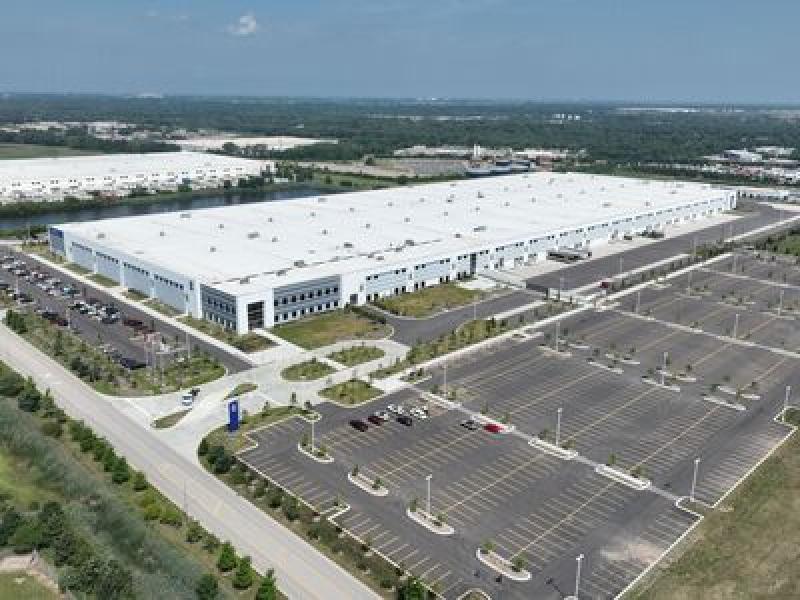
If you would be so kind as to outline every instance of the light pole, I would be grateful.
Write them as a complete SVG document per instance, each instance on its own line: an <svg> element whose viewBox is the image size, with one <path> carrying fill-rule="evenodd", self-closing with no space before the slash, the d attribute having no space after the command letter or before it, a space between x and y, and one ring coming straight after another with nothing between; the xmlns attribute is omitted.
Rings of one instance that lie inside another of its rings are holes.
<svg viewBox="0 0 800 600"><path fill-rule="evenodd" d="M779 300L778 315L781 316L782 314L782 310L784 298L784 291L785 290L781 289L779 295Z"/></svg>
<svg viewBox="0 0 800 600"><path fill-rule="evenodd" d="M620 257L619 260L619 268L618 275L620 275L621 277L623 270L623 257Z"/></svg>
<svg viewBox="0 0 800 600"><path fill-rule="evenodd" d="M447 388L447 364L446 360L443 364L443 389L444 399L446 400L448 399Z"/></svg>
<svg viewBox="0 0 800 600"><path fill-rule="evenodd" d="M789 402L791 391L791 386L787 385L785 392L784 404L783 417L784 423L786 420L789 407Z"/></svg>
<svg viewBox="0 0 800 600"><path fill-rule="evenodd" d="M563 292L564 284L564 277L560 275L559 280L559 291L558 298L560 301Z"/></svg>
<svg viewBox="0 0 800 600"><path fill-rule="evenodd" d="M700 457L694 459L694 465L692 483L690 493L690 501L693 503L695 500L695 494L697 478L699 464L700 462Z"/></svg>
<svg viewBox="0 0 800 600"><path fill-rule="evenodd" d="M736 266L737 256L736 254L733 254L732 270L735 274L736 270Z"/></svg>
<svg viewBox="0 0 800 600"><path fill-rule="evenodd" d="M584 556L581 552L576 558L577 566L576 570L575 587L575 592L573 596L569 596L564 600L579 600L581 571L582 563Z"/></svg>
<svg viewBox="0 0 800 600"><path fill-rule="evenodd" d="M428 517L432 516L431 515L431 484L432 474L430 474L425 477L427 486L426 509Z"/></svg>
<svg viewBox="0 0 800 600"><path fill-rule="evenodd" d="M735 316L734 326L733 331L733 338L735 339L737 338L739 319L739 315L738 312Z"/></svg>
<svg viewBox="0 0 800 600"><path fill-rule="evenodd" d="M637 290L636 303L635 313L638 315L640 310L641 292L641 290Z"/></svg>
<svg viewBox="0 0 800 600"><path fill-rule="evenodd" d="M555 326L555 331L554 350L557 351L559 350L559 345L560 325L560 321L557 320Z"/></svg>
<svg viewBox="0 0 800 600"><path fill-rule="evenodd" d="M665 379L667 370L668 352L665 351L663 354L663 358L662 373L661 371L662 377L662 385L665 385Z"/></svg>
<svg viewBox="0 0 800 600"><path fill-rule="evenodd" d="M557 419L555 436L555 440L556 446L560 446L560 439L561 419L563 410L562 406L557 409Z"/></svg>
<svg viewBox="0 0 800 600"><path fill-rule="evenodd" d="M311 421L310 419L311 433L310 439L311 443L311 451L314 452L316 448L315 443L315 422L313 419Z"/></svg>

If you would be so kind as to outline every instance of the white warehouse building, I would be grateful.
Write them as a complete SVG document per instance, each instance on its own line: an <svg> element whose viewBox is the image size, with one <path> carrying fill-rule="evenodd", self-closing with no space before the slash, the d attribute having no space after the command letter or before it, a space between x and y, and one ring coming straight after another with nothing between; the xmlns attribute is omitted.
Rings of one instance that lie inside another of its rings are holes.
<svg viewBox="0 0 800 600"><path fill-rule="evenodd" d="M218 188L237 184L239 180L274 171L274 162L225 157L193 152L166 152L164 153L116 154L0 161L0 204L19 201L57 201L68 197L85 198L95 195L110 196L123 196L135 191L153 192L177 190L182 185L193 189Z"/></svg>
<svg viewBox="0 0 800 600"><path fill-rule="evenodd" d="M66 259L199 318L205 318L241 333L352 305L498 269L508 269L545 258L549 250L593 247L629 233L641 232L717 214L735 208L736 192L705 184L653 181L583 174L555 174L544 172L368 191L53 226L49 232L51 249Z"/></svg>

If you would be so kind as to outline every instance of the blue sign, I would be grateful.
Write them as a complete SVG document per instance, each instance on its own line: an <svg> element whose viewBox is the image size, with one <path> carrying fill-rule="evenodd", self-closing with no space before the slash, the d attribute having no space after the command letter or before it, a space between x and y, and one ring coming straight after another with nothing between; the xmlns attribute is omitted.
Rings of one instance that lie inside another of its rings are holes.
<svg viewBox="0 0 800 600"><path fill-rule="evenodd" d="M239 401L234 399L228 403L228 411L229 419L228 428L229 432L234 432L238 430L239 426Z"/></svg>

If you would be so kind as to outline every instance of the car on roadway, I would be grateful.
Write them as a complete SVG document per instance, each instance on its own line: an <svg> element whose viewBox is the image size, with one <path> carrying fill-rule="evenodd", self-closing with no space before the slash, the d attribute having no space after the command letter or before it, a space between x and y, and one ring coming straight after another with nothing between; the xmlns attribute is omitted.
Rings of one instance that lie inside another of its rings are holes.
<svg viewBox="0 0 800 600"><path fill-rule="evenodd" d="M406 410L402 405L397 405L391 404L387 407L387 411L396 415L405 415L407 411Z"/></svg>
<svg viewBox="0 0 800 600"><path fill-rule="evenodd" d="M187 392L182 394L181 399L181 403L183 406L190 407L193 405L194 400L194 396L191 392Z"/></svg>
<svg viewBox="0 0 800 600"><path fill-rule="evenodd" d="M348 422L350 426L358 431L363 432L368 431L369 427L363 420L357 419L353 419Z"/></svg>
<svg viewBox="0 0 800 600"><path fill-rule="evenodd" d="M373 416L377 417L379 419L383 422L386 422L390 420L390 416L388 412L384 410L380 410L373 413Z"/></svg>
<svg viewBox="0 0 800 600"><path fill-rule="evenodd" d="M396 421L401 424L406 426L410 426L414 423L411 417L407 415L401 415L403 414L396 416Z"/></svg>
<svg viewBox="0 0 800 600"><path fill-rule="evenodd" d="M374 414L367 416L367 421L372 424L377 426L381 426L385 422L381 418Z"/></svg>
<svg viewBox="0 0 800 600"><path fill-rule="evenodd" d="M483 426L485 431L496 434L500 433L504 430L503 426L497 423L488 423Z"/></svg>
<svg viewBox="0 0 800 600"><path fill-rule="evenodd" d="M479 424L475 421L472 419L468 419L459 424L463 427L471 431L475 431L479 428Z"/></svg>
<svg viewBox="0 0 800 600"><path fill-rule="evenodd" d="M423 420L428 418L428 412L424 408L420 407L413 407L409 412L410 416L418 419Z"/></svg>

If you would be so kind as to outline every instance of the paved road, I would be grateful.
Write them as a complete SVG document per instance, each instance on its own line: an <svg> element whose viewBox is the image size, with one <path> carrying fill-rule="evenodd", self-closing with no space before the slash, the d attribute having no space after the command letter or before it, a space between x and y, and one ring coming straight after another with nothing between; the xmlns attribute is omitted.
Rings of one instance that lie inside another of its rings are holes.
<svg viewBox="0 0 800 600"><path fill-rule="evenodd" d="M707 243L719 241L722 236L729 237L739 235L778 222L781 218L781 212L765 205L756 205L753 213L746 213L738 220L673 237L668 237L655 243L581 263L528 279L529 283L558 289L562 276L564 289L573 289L587 285L618 274L621 258L623 271L630 271L683 253L690 252L696 239L697 246ZM784 218L794 216L794 213L784 214Z"/></svg>
<svg viewBox="0 0 800 600"><path fill-rule="evenodd" d="M291 599L326 600L337 597L359 600L377 598L376 594L292 533L281 526L204 470L197 462L185 458L168 445L156 432L142 428L126 413L122 403L108 401L53 361L22 341L4 326L0 326L0 359L24 375L31 375L41 388L50 388L56 401L71 417L83 420L97 432L107 438L130 463L147 475L149 481L178 506L183 506L187 497L188 513L221 539L231 541L240 553L252 556L254 565L261 573L267 568L275 568L279 586Z"/></svg>
<svg viewBox="0 0 800 600"><path fill-rule="evenodd" d="M138 319L164 335L168 339L177 338L184 341L186 332L163 320L156 318L152 315L127 303L122 306L119 300L98 287L90 287L76 278L71 276L66 273L48 268L44 263L37 261L31 256L11 250L9 254L14 254L29 266L39 271L49 272L64 282L72 285L82 292L84 297L94 297L106 304L114 304L121 307L126 317ZM198 337L191 336L192 349L199 349L215 357L232 373L248 369L252 366L248 362L216 345L210 344ZM3 277L13 284L13 276L9 275Z"/></svg>

